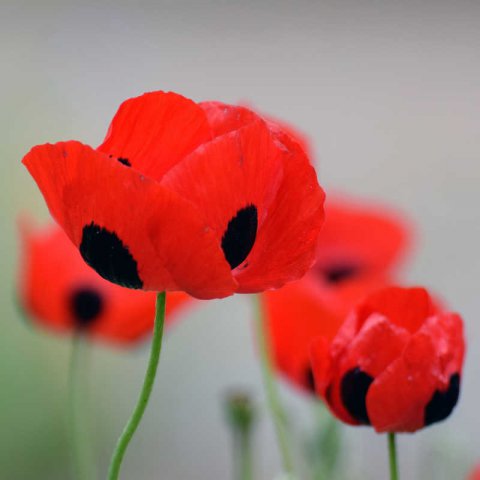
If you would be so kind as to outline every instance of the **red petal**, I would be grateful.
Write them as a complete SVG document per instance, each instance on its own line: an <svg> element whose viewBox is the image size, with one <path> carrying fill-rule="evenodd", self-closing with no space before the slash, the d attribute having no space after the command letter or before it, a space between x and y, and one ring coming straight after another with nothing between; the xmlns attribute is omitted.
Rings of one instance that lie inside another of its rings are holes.
<svg viewBox="0 0 480 480"><path fill-rule="evenodd" d="M436 368L436 353L431 337L424 333L419 333L412 338L403 355L390 365L371 385L367 395L367 407L372 424L378 432L399 432L403 431L412 432L424 426L424 409L435 390L435 378L431 370Z"/></svg>
<svg viewBox="0 0 480 480"><path fill-rule="evenodd" d="M77 325L70 299L77 290L86 288L99 294L102 300L102 311L88 328L87 334L110 343L126 343L143 338L152 331L155 308L155 294L130 290L118 286L104 280L93 270L86 265L78 251L60 228L52 227L40 231L34 232L29 229L23 232L23 247L19 289L21 302L32 321L46 328L60 332L76 330ZM170 314L166 323L170 323Z"/></svg>
<svg viewBox="0 0 480 480"><path fill-rule="evenodd" d="M302 388L311 386L307 384L310 365L309 359L310 345L312 341L318 337L324 337L329 341L334 337L344 318L337 315L328 308L328 304L323 303L316 291L312 286L310 282L301 280L276 291L265 292L264 297L267 313L270 338L275 359L278 367L289 379Z"/></svg>
<svg viewBox="0 0 480 480"><path fill-rule="evenodd" d="M43 193L52 214L77 246L81 244L83 228L93 222L115 234L128 249L138 266L138 273L145 290L180 289L202 298L225 296L234 292L235 284L215 235L205 224L196 210L187 202L162 186L114 160L79 143L74 141L36 147L24 158L24 162Z"/></svg>
<svg viewBox="0 0 480 480"><path fill-rule="evenodd" d="M316 269L320 272L335 268L352 267L356 276L385 274L393 269L404 255L409 242L409 229L404 220L397 214L381 208L356 201L343 199L333 200L329 197L325 206L325 224L319 237Z"/></svg>
<svg viewBox="0 0 480 480"><path fill-rule="evenodd" d="M373 313L378 313L386 316L389 320L413 333L419 329L425 320L436 312L436 308L431 299L427 291L423 288L411 288L389 287L384 289L380 290L369 296L366 300L358 309L359 326Z"/></svg>
<svg viewBox="0 0 480 480"><path fill-rule="evenodd" d="M256 113L244 107L226 104L214 101L199 102L199 105L204 111L207 117L211 129L215 137L223 135L239 129L251 123L256 122L261 119Z"/></svg>
<svg viewBox="0 0 480 480"><path fill-rule="evenodd" d="M282 182L271 205L265 213L264 221L260 225L256 243L248 259L249 266L236 274L236 278L240 285L239 291L245 293L280 287L287 282L301 278L311 266L314 261L316 243L323 221L323 205L325 194L318 184L315 171L304 154L300 150L290 151L279 147L282 154L283 166ZM261 161L261 152L256 152L260 155L257 161Z"/></svg>
<svg viewBox="0 0 480 480"><path fill-rule="evenodd" d="M99 151L117 158L126 158L133 168L154 179L159 179L172 167L200 145L211 139L211 131L205 114L199 106L187 98L172 92L165 93L158 91L144 94L138 97L130 99L122 103L112 121L107 136L102 144L98 147Z"/></svg>

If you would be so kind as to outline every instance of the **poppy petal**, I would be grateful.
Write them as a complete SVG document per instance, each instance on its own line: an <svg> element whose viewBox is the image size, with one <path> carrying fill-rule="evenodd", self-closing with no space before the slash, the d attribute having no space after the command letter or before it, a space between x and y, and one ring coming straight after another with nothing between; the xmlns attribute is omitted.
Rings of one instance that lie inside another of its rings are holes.
<svg viewBox="0 0 480 480"><path fill-rule="evenodd" d="M213 101L205 101L198 104L206 114L210 127L215 137L223 135L239 129L251 123L256 122L261 119L257 114L247 108L240 106L225 104L221 102Z"/></svg>
<svg viewBox="0 0 480 480"><path fill-rule="evenodd" d="M435 389L435 378L431 373L436 367L435 349L431 337L423 332L412 337L402 356L393 362L380 376L376 378L367 395L367 406L372 424L378 432L400 431L412 432L424 426L424 408Z"/></svg>
<svg viewBox="0 0 480 480"><path fill-rule="evenodd" d="M283 177L274 199L268 210L268 216L260 224L256 243L249 257L249 266L237 272L236 278L239 283L239 292L248 293L271 288L279 288L285 283L302 277L313 264L315 255L315 246L324 219L323 206L325 194L318 184L315 171L301 150L288 151L282 144L281 149L283 160Z"/></svg>
<svg viewBox="0 0 480 480"><path fill-rule="evenodd" d="M371 313L379 313L384 315L392 322L406 329L412 333L416 332L425 320L436 312L436 308L432 301L430 296L424 288L412 288L406 289L398 287L388 287L371 294L358 310L358 315L360 324L369 317Z"/></svg>
<svg viewBox="0 0 480 480"><path fill-rule="evenodd" d="M232 294L236 286L215 235L204 223L189 202L155 182L99 152L77 142L73 141L35 147L24 159L25 164L43 192L51 213L62 226L89 264L109 280L127 286L159 291L180 289L200 298L219 297Z"/></svg>
<svg viewBox="0 0 480 480"><path fill-rule="evenodd" d="M126 162L145 175L158 180L172 167L201 144L211 139L211 131L204 111L192 101L176 93L158 91L148 93L127 100L121 104L111 123L108 134L98 150L121 161Z"/></svg>
<svg viewBox="0 0 480 480"><path fill-rule="evenodd" d="M269 132L264 123L260 121L223 136L199 148L165 176L162 183L196 206L203 215L207 223L214 231L231 268L235 269L255 252L256 244L261 233L263 224L282 178L282 169L281 152L273 141Z"/></svg>
<svg viewBox="0 0 480 480"><path fill-rule="evenodd" d="M306 388L311 387L309 354L309 348L313 339L323 336L330 342L343 321L343 317L337 315L322 302L314 288L308 288L304 281L291 283L278 290L265 292L263 296L267 312L268 328L275 361L280 371L297 385Z"/></svg>
<svg viewBox="0 0 480 480"><path fill-rule="evenodd" d="M404 219L397 213L383 208L342 197L328 197L325 208L325 224L320 235L318 244L316 270L317 274L322 275L326 282L338 282L348 278L374 274L381 272L385 273L390 272L404 256L410 242L410 229Z"/></svg>

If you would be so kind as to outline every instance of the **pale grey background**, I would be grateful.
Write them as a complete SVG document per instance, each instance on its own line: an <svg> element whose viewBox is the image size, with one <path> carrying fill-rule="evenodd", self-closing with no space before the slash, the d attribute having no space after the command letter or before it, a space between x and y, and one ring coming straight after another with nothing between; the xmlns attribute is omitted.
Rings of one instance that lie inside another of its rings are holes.
<svg viewBox="0 0 480 480"><path fill-rule="evenodd" d="M442 293L466 318L469 348L460 406L448 422L399 441L403 479L459 479L479 454L479 324L480 173L478 144L480 129L480 1L424 2L341 1L187 2L79 2L31 1L0 2L0 127L1 202L2 330L0 361L3 379L0 394L4 403L1 424L14 417L17 427L0 428L1 470L18 468L17 479L66 478L65 439L61 425L68 346L65 341L27 331L14 314L11 298L16 246L14 218L21 209L47 217L42 197L19 162L23 154L34 144L73 138L95 145L100 142L116 108L123 99L154 89L174 90L196 100L249 101L261 110L295 124L313 139L320 180L325 187L388 202L404 210L417 225L418 249L404 276L411 283L423 283ZM160 369L159 386L140 432L128 455L123 478L148 479L228 479L230 474L229 440L218 404L226 388L245 384L261 400L258 366L252 349L247 298L238 297L202 306L168 336ZM136 397L146 361L146 349L128 355L98 347L93 356L97 441L103 469L118 432ZM353 478L386 479L385 439L366 429L348 429ZM280 470L271 425L264 418L257 441L259 478L270 480ZM309 402L285 389L286 402L295 409L295 425L309 425ZM45 446L44 428L59 440ZM36 462L38 474L28 473L28 461Z"/></svg>

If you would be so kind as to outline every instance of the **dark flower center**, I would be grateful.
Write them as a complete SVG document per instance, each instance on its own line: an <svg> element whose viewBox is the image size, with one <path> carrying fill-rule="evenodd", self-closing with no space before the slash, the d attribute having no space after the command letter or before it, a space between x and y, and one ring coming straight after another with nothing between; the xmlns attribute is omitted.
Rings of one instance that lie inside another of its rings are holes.
<svg viewBox="0 0 480 480"><path fill-rule="evenodd" d="M128 249L119 238L115 232L111 232L104 228L99 226L93 222L83 228L82 239L79 249L82 256L87 264L97 271L104 278L112 282L129 288L138 289L143 288L143 282L140 278L138 272L137 263Z"/></svg>
<svg viewBox="0 0 480 480"><path fill-rule="evenodd" d="M360 270L358 266L351 264L346 263L344 264L334 264L320 269L321 274L329 284L337 284L356 276Z"/></svg>
<svg viewBox="0 0 480 480"><path fill-rule="evenodd" d="M232 269L236 268L245 260L252 249L256 239L258 220L257 208L252 204L239 210L235 216L229 222L227 228L222 238L221 245L223 251L226 259Z"/></svg>
<svg viewBox="0 0 480 480"><path fill-rule="evenodd" d="M341 398L345 407L351 416L360 423L369 425L370 423L366 405L366 396L369 388L374 379L358 367L350 370L343 376L340 387Z"/></svg>
<svg viewBox="0 0 480 480"><path fill-rule="evenodd" d="M95 289L88 287L83 287L74 290L70 296L69 301L70 307L78 328L84 328L90 326L94 320L95 320L100 316L104 309L104 302L102 296Z"/></svg>
<svg viewBox="0 0 480 480"><path fill-rule="evenodd" d="M441 421L448 417L451 413L457 402L459 397L460 385L460 375L457 372L450 377L449 386L447 390L442 392L438 390L435 391L430 401L425 408L425 426Z"/></svg>

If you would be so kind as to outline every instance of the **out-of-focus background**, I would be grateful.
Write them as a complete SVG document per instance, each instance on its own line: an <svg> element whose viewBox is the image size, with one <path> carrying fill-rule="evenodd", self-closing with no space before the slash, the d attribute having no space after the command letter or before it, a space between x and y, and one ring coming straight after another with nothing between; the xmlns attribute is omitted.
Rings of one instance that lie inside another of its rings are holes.
<svg viewBox="0 0 480 480"><path fill-rule="evenodd" d="M0 480L69 479L68 438L65 419L67 365L70 346L68 340L37 332L22 322L13 305L18 247L15 220L19 212L28 212L44 221L48 216L42 197L19 160L35 144L74 138L96 146L102 139L119 102L148 90L174 90L196 100L248 101L262 111L292 123L312 138L320 180L327 191L344 191L399 207L417 224L417 246L413 260L404 271L406 282L426 284L441 293L466 319L469 346L460 404L448 421L411 436L401 436L399 443L402 479L460 480L478 455L480 350L479 295L480 201L480 3L475 1L421 1L417 2L365 1L184 1L0 1L0 132L1 198L0 273ZM225 392L232 387L245 386L260 404L263 399L258 363L252 347L249 298L239 297L203 304L184 315L168 334L152 404L127 456L123 478L175 480L231 479L230 439L220 406ZM92 393L95 451L103 474L116 438L137 397L147 358L147 346L127 352L96 345L92 352ZM385 479L387 470L385 439L365 427L345 429L350 478ZM263 414L255 444L258 478L271 480L280 470L271 421ZM283 385L282 392L297 432L312 425L312 405L307 399Z"/></svg>

